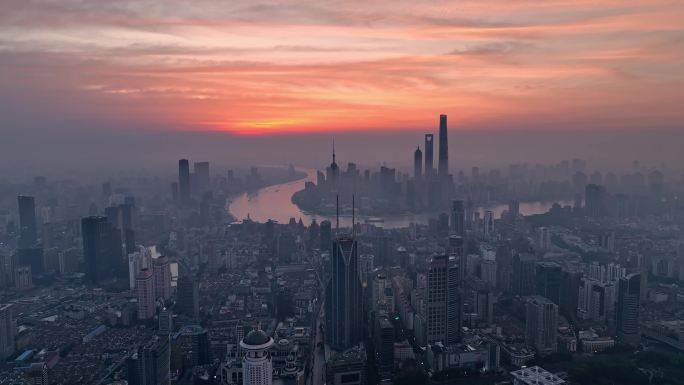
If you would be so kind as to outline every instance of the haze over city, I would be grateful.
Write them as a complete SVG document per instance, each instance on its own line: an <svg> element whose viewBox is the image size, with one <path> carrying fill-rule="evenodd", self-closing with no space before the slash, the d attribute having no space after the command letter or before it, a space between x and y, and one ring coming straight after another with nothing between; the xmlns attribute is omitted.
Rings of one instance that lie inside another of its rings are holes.
<svg viewBox="0 0 684 385"><path fill-rule="evenodd" d="M315 1L311 0L5 0L0 3L0 385L655 385L684 385L684 25L684 2L672 0Z"/></svg>

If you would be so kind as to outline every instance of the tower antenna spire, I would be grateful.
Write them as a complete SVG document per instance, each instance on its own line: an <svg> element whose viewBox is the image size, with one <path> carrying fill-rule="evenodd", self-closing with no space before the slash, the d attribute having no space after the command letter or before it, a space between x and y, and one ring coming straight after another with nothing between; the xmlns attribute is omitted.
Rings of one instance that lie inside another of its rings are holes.
<svg viewBox="0 0 684 385"><path fill-rule="evenodd" d="M333 137L332 146L332 158L334 164L336 162L335 145L335 140Z"/></svg>

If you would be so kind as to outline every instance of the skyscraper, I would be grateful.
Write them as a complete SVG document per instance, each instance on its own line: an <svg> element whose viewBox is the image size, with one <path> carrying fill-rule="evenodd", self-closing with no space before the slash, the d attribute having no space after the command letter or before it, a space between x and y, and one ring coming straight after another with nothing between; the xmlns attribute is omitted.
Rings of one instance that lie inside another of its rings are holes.
<svg viewBox="0 0 684 385"><path fill-rule="evenodd" d="M339 236L333 242L331 260L331 277L326 290L326 307L325 311L328 343L335 349L345 349L357 344L362 339L362 316L363 312L362 305L361 286L358 274L358 259L357 242L352 236Z"/></svg>
<svg viewBox="0 0 684 385"><path fill-rule="evenodd" d="M419 147L415 150L414 155L414 178L416 182L418 182L422 180L422 152Z"/></svg>
<svg viewBox="0 0 684 385"><path fill-rule="evenodd" d="M37 240L37 230L35 208L35 201L34 197L19 195L18 198L19 220L20 224L19 241L19 248L28 248L33 246Z"/></svg>
<svg viewBox="0 0 684 385"><path fill-rule="evenodd" d="M204 193L210 190L210 166L209 162L195 162L193 166L194 166L194 172L196 176L197 188L200 197Z"/></svg>
<svg viewBox="0 0 684 385"><path fill-rule="evenodd" d="M92 216L83 218L81 222L86 279L91 283L98 284L106 279L113 278L123 274L125 265L122 254L120 231L111 225L105 217Z"/></svg>
<svg viewBox="0 0 684 385"><path fill-rule="evenodd" d="M543 296L532 296L528 298L526 305L526 314L525 337L526 343L534 347L539 355L545 355L557 351L558 306Z"/></svg>
<svg viewBox="0 0 684 385"><path fill-rule="evenodd" d="M12 355L14 352L15 332L16 326L13 317L13 304L2 304L0 307L0 358L5 359Z"/></svg>
<svg viewBox="0 0 684 385"><path fill-rule="evenodd" d="M167 302L171 297L171 282L172 278L171 274L170 265L168 258L164 256L161 256L153 261L153 271L155 291L155 299L160 298Z"/></svg>
<svg viewBox="0 0 684 385"><path fill-rule="evenodd" d="M199 317L199 285L196 279L190 275L181 275L178 280L177 287L177 298L178 296L176 307L179 313L184 314L190 317L197 318Z"/></svg>
<svg viewBox="0 0 684 385"><path fill-rule="evenodd" d="M331 223L329 220L325 220L320 223L320 227L319 231L320 235L320 249L322 252L329 251L332 244L332 232Z"/></svg>
<svg viewBox="0 0 684 385"><path fill-rule="evenodd" d="M536 294L544 297L559 305L560 303L560 294L562 270L560 265L554 262L544 261L536 262L535 270Z"/></svg>
<svg viewBox="0 0 684 385"><path fill-rule="evenodd" d="M452 203L452 216L451 220L452 226L451 226L454 233L456 235L463 237L465 236L465 208L463 200L454 200Z"/></svg>
<svg viewBox="0 0 684 385"><path fill-rule="evenodd" d="M432 257L427 275L427 294L426 335L428 344L441 342L446 345L457 343L460 339L460 309L461 301L459 289L459 267L455 256L437 255Z"/></svg>
<svg viewBox="0 0 684 385"><path fill-rule="evenodd" d="M129 358L127 366L128 370L127 380L129 384L136 385L168 385L170 382L170 361L171 351L169 337L166 335L155 335L149 340L138 347L132 357Z"/></svg>
<svg viewBox="0 0 684 385"><path fill-rule="evenodd" d="M136 286L137 308L138 319L145 320L153 318L155 314L155 289L153 272L148 269L143 269L138 274L136 281Z"/></svg>
<svg viewBox="0 0 684 385"><path fill-rule="evenodd" d="M189 161L186 159L181 159L178 164L179 170L179 180L178 184L179 188L179 197L181 204L187 205L190 201L190 174Z"/></svg>
<svg viewBox="0 0 684 385"><path fill-rule="evenodd" d="M447 115L443 114L440 116L439 143L438 174L441 180L445 180L448 176L449 172L448 157L448 146L447 123Z"/></svg>
<svg viewBox="0 0 684 385"><path fill-rule="evenodd" d="M434 138L433 134L425 134L425 143L424 147L425 155L425 178L429 180L433 175L434 171L433 158L433 146Z"/></svg>
<svg viewBox="0 0 684 385"><path fill-rule="evenodd" d="M243 372L243 385L272 385L272 366L271 355L268 353L274 342L272 338L267 336L262 330L251 330L240 343L240 347L246 352L242 362Z"/></svg>
<svg viewBox="0 0 684 385"><path fill-rule="evenodd" d="M622 342L633 345L638 344L640 340L639 321L639 309L641 286L641 277L639 273L634 273L619 279L618 284L617 313L616 322L618 337Z"/></svg>

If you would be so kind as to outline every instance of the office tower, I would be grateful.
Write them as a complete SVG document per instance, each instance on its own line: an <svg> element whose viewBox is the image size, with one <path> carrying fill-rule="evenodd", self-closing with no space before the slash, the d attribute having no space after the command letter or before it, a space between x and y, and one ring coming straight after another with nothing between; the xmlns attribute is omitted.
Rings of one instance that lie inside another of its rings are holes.
<svg viewBox="0 0 684 385"><path fill-rule="evenodd" d="M19 220L20 225L19 238L19 248L28 248L34 246L37 240L37 231L35 207L35 197L19 195L18 198Z"/></svg>
<svg viewBox="0 0 684 385"><path fill-rule="evenodd" d="M0 357L4 360L11 356L14 352L15 348L15 337L16 327L13 316L13 304L2 304L0 307Z"/></svg>
<svg viewBox="0 0 684 385"><path fill-rule="evenodd" d="M193 166L194 168L194 173L196 176L196 180L198 192L200 196L207 191L211 190L210 175L210 169L209 162L195 162Z"/></svg>
<svg viewBox="0 0 684 385"><path fill-rule="evenodd" d="M449 172L448 157L448 145L447 122L447 115L444 114L440 115L439 140L439 153L438 174L441 180L445 180L448 176Z"/></svg>
<svg viewBox="0 0 684 385"><path fill-rule="evenodd" d="M189 161L186 159L181 159L178 164L179 170L178 184L179 188L179 195L180 203L184 205L189 204L191 191L190 190L190 174Z"/></svg>
<svg viewBox="0 0 684 385"><path fill-rule="evenodd" d="M460 328L461 318L460 314L461 302L459 287L459 268L456 257L443 255L437 255L432 257L427 275L426 328L427 343L432 344L440 341L446 345L457 343L460 339Z"/></svg>
<svg viewBox="0 0 684 385"><path fill-rule="evenodd" d="M153 272L148 269L143 269L138 274L136 281L137 312L138 319L145 320L153 318L155 314L155 289Z"/></svg>
<svg viewBox="0 0 684 385"><path fill-rule="evenodd" d="M107 279L114 278L124 272L124 262L122 254L120 231L112 226L108 221L106 217L84 217L81 222L83 245L83 252L85 263L86 273L86 279L93 284L98 284Z"/></svg>
<svg viewBox="0 0 684 385"><path fill-rule="evenodd" d="M32 279L32 270L30 265L25 265L23 266L19 266L15 269L14 276L15 288L18 290L27 290L33 288Z"/></svg>
<svg viewBox="0 0 684 385"><path fill-rule="evenodd" d="M560 303L560 293L562 269L560 265L554 262L542 261L536 263L535 268L536 294L544 297L550 300L557 305Z"/></svg>
<svg viewBox="0 0 684 385"><path fill-rule="evenodd" d="M118 206L110 206L105 208L105 216L107 220L112 226L117 228L121 228L121 224L120 211Z"/></svg>
<svg viewBox="0 0 684 385"><path fill-rule="evenodd" d="M516 200L510 200L508 204L508 213L509 217L512 221L516 220L519 216L520 215L519 206L519 202Z"/></svg>
<svg viewBox="0 0 684 385"><path fill-rule="evenodd" d="M537 230L537 244L540 250L541 250L545 251L549 249L551 243L550 242L550 233L549 228L545 227L539 227Z"/></svg>
<svg viewBox="0 0 684 385"><path fill-rule="evenodd" d="M496 260L492 259L483 259L480 264L480 278L491 287L493 288L497 287L497 264Z"/></svg>
<svg viewBox="0 0 684 385"><path fill-rule="evenodd" d="M535 266L536 260L533 254L519 253L513 257L512 269L513 269L512 279L513 293L519 295L524 296L533 294L536 290L535 279Z"/></svg>
<svg viewBox="0 0 684 385"><path fill-rule="evenodd" d="M383 311L379 311L375 315L373 336L374 334L374 344L378 358L377 363L381 371L389 371L393 368L394 354L394 328L387 313Z"/></svg>
<svg viewBox="0 0 684 385"><path fill-rule="evenodd" d="M170 340L168 336L164 335L156 335L143 344L137 347L136 352L128 359L127 366L127 380L129 385L166 385L170 384L170 359L171 355Z"/></svg>
<svg viewBox="0 0 684 385"><path fill-rule="evenodd" d="M242 362L243 372L243 385L272 385L272 363L269 351L273 345L273 339L265 334L262 330L251 330L240 343L240 347L246 352Z"/></svg>
<svg viewBox="0 0 684 385"><path fill-rule="evenodd" d="M422 152L419 147L415 150L414 155L414 178L417 182L422 180Z"/></svg>
<svg viewBox="0 0 684 385"><path fill-rule="evenodd" d="M178 331L181 338L187 346L190 346L192 366L196 366L205 365L211 362L211 353L208 330L199 325L185 325Z"/></svg>
<svg viewBox="0 0 684 385"><path fill-rule="evenodd" d="M157 299L162 298L166 303L171 297L171 279L172 279L169 260L166 256L161 256L153 261L153 271L155 291L155 298Z"/></svg>
<svg viewBox="0 0 684 385"><path fill-rule="evenodd" d="M332 244L332 234L331 221L325 220L320 223L320 227L319 231L320 235L320 248L321 252L330 252L331 250L330 248Z"/></svg>
<svg viewBox="0 0 684 385"><path fill-rule="evenodd" d="M178 296L176 307L180 313L193 318L199 318L199 284L193 276L189 275L183 275L179 277L177 285L177 298Z"/></svg>
<svg viewBox="0 0 684 385"><path fill-rule="evenodd" d="M360 281L358 277L358 260L357 241L351 236L339 236L333 242L331 260L331 277L326 290L325 310L327 331L326 335L329 345L335 349L345 349L355 345L362 339L362 317L363 313Z"/></svg>
<svg viewBox="0 0 684 385"><path fill-rule="evenodd" d="M158 322L158 334L163 335L170 335L174 331L173 322L173 314L171 310L167 308L163 308L159 311Z"/></svg>
<svg viewBox="0 0 684 385"><path fill-rule="evenodd" d="M558 306L546 298L541 296L532 296L527 299L526 306L526 314L525 337L526 343L534 347L539 355L545 355L551 353L556 352L557 348Z"/></svg>
<svg viewBox="0 0 684 385"><path fill-rule="evenodd" d="M574 317L578 308L579 293L582 277L582 272L575 269L564 269L562 273L560 293L560 301L559 308L561 312L566 318L571 319Z"/></svg>
<svg viewBox="0 0 684 385"><path fill-rule="evenodd" d="M433 141L434 137L433 134L425 134L425 143L424 147L425 155L425 172L424 174L426 179L428 180L432 177L434 172L433 159Z"/></svg>
<svg viewBox="0 0 684 385"><path fill-rule="evenodd" d="M640 342L639 316L639 310L641 287L641 276L637 273L632 273L618 280L617 312L616 325L619 339L624 343L636 345Z"/></svg>
<svg viewBox="0 0 684 385"><path fill-rule="evenodd" d="M455 235L463 237L465 236L465 206L463 200L453 200L452 205L452 217L451 219L452 229Z"/></svg>

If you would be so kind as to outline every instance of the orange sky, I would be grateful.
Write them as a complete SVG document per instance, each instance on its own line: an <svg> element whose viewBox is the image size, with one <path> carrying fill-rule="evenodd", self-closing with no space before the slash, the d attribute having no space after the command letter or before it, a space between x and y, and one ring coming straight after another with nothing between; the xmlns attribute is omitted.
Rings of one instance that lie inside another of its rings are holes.
<svg viewBox="0 0 684 385"><path fill-rule="evenodd" d="M298 131L435 128L438 113L448 113L451 127L466 129L517 129L680 128L684 119L684 1L617 1L560 0L372 1L196 1L8 0L0 3L0 111L6 108L4 124L53 124L56 129L74 124L86 126L163 126L171 130L219 130L253 134Z"/></svg>

